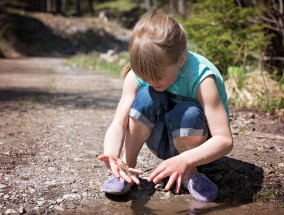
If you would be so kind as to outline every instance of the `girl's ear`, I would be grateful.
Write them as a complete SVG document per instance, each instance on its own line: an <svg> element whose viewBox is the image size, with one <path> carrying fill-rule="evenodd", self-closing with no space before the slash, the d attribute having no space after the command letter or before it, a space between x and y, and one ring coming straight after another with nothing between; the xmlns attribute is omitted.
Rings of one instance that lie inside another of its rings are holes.
<svg viewBox="0 0 284 215"><path fill-rule="evenodd" d="M179 63L179 67L183 67L184 64L187 58L187 55L185 50L180 58Z"/></svg>

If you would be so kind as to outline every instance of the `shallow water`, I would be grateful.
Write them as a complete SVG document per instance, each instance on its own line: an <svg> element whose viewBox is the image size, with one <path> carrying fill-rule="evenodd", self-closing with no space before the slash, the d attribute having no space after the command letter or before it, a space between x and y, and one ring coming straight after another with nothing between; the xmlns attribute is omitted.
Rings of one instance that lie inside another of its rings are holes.
<svg viewBox="0 0 284 215"><path fill-rule="evenodd" d="M94 204L94 206L86 205L75 211L79 214L93 214L114 215L112 214L121 215L144 215L177 214L186 214L193 215L198 214L221 215L260 215L280 215L284 214L284 207L280 208L270 208L267 206L260 204L233 205L221 203L206 203L181 201L180 199L169 199L165 200L151 200L144 204L142 204L138 199L138 202L132 201L124 202L120 202L108 201L103 204L99 205Z"/></svg>

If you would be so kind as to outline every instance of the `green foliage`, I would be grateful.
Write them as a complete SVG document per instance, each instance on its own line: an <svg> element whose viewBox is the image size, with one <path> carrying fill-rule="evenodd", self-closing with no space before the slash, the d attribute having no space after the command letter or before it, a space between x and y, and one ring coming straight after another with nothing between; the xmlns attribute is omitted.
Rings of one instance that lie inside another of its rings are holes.
<svg viewBox="0 0 284 215"><path fill-rule="evenodd" d="M284 109L284 97L282 97L279 99L269 98L266 102L264 108L263 106L263 111L279 110ZM263 97L261 98L259 103L261 103L261 100L266 100Z"/></svg>
<svg viewBox="0 0 284 215"><path fill-rule="evenodd" d="M240 90L244 85L244 84L246 77L246 72L242 68L234 66L230 66L229 68L228 66L228 75L230 78L234 78L236 81L237 86Z"/></svg>
<svg viewBox="0 0 284 215"><path fill-rule="evenodd" d="M255 10L252 8L238 8L233 0L221 0L217 1L211 0L202 0L193 4L193 11L188 19L183 19L182 23L188 34L189 45L193 44L197 49L196 51L205 56L209 59L218 67L222 74L226 74L229 66L243 67L246 65L253 65L262 54L267 46L269 45L269 41L265 35L262 26L254 24L248 21L261 12L261 10Z"/></svg>
<svg viewBox="0 0 284 215"><path fill-rule="evenodd" d="M284 90L284 69L282 75L282 76L279 82L280 83L280 87L283 92Z"/></svg>

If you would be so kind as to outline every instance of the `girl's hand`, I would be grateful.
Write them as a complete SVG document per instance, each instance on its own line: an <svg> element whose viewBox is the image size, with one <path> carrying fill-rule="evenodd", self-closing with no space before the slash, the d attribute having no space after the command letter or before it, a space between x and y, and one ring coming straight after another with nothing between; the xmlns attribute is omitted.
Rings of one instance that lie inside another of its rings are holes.
<svg viewBox="0 0 284 215"><path fill-rule="evenodd" d="M109 168L116 178L122 178L129 183L135 182L138 186L140 183L140 182L136 176L132 174L142 174L143 172L143 171L138 169L130 168L120 159L114 156L110 155L100 155L99 154L98 159L104 162L108 168Z"/></svg>
<svg viewBox="0 0 284 215"><path fill-rule="evenodd" d="M180 155L170 158L164 161L152 172L148 178L149 183L150 182L152 181L156 184L157 183L164 178L168 177L169 176L170 177L168 182L165 188L166 191L170 190L175 181L176 183L176 187L175 192L178 194L180 190L182 182L185 178L183 177L189 177L195 173L194 171L195 169L194 167L192 173L190 168L188 172L188 166L186 162L186 158L184 158L181 153Z"/></svg>

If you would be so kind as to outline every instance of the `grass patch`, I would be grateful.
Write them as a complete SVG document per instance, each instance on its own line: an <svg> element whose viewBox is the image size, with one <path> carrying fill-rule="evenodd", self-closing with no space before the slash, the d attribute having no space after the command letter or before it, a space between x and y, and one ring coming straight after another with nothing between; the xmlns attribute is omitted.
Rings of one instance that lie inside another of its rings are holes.
<svg viewBox="0 0 284 215"><path fill-rule="evenodd" d="M107 1L100 3L96 3L95 5L95 9L98 10L111 9L122 12L125 11L129 11L133 9L136 6L134 2L129 0L110 0L112 1Z"/></svg>
<svg viewBox="0 0 284 215"><path fill-rule="evenodd" d="M259 192L254 196L255 201L256 200L260 200L264 202L268 202L269 200L274 199L277 197L277 193L276 195L275 191L271 190L263 190Z"/></svg>
<svg viewBox="0 0 284 215"><path fill-rule="evenodd" d="M89 54L83 54L77 55L67 60L65 63L76 67L84 68L90 70L96 70L110 73L117 77L119 77L123 68L129 60L129 56L128 52L121 52L117 54L116 55L116 59L111 62L101 59L101 53L95 51Z"/></svg>
<svg viewBox="0 0 284 215"><path fill-rule="evenodd" d="M238 108L246 108L264 111L278 111L283 112L284 108L284 93L277 81L273 80L267 72L263 71L245 72L238 69L233 68L228 72L228 76L225 83L228 96L228 100L229 104Z"/></svg>

